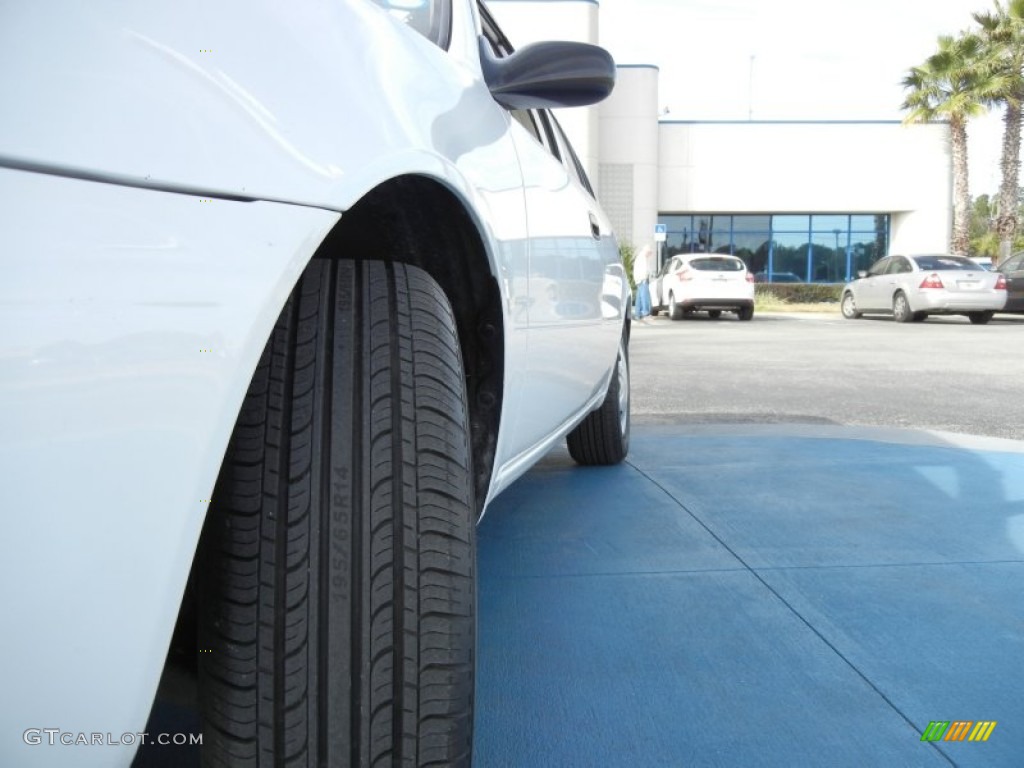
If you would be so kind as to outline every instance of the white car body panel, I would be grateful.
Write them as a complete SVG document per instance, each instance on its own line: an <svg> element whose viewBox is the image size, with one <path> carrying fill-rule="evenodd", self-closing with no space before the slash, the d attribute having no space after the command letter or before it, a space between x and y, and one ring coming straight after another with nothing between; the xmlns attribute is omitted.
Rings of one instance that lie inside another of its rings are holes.
<svg viewBox="0 0 1024 768"><path fill-rule="evenodd" d="M597 391L596 386L611 369L616 355L615 343L621 332L620 313L609 320L602 307L616 294L606 295L605 277L618 275L620 292L626 280L608 222L588 194L573 181L564 166L548 163L550 156L517 122L513 126L523 170L531 238L528 317L530 346L521 398L529 407L519 408L515 431L524 447L542 443L551 432L551 427L573 417L583 394L589 397ZM597 221L603 236L598 243L591 233L591 216Z"/></svg>
<svg viewBox="0 0 1024 768"><path fill-rule="evenodd" d="M446 53L369 2L308 0L299 14L292 6L267 1L221 3L214 14L207 4L188 0L180 3L60 2L18 5L5 10L0 36L0 66L21 76L0 79L0 96L8 113L23 119L3 121L1 154L73 169L92 169L140 180L182 185L220 194L293 202L342 211L379 182L423 164L427 173L444 175L445 159L456 159L478 147L480 135L503 134L499 110L481 110L482 126L457 136L466 143L436 146L432 134L461 99L493 103L484 84L470 70L452 69ZM416 104L415 114L382 130L338 130L339 126L370 125L372 115L404 113L395 104ZM372 35L374 47L388 51L386 67L341 33ZM51 40L61 55L40 55L40 40ZM363 98L353 103L342 98L358 82ZM288 56L275 55L284 38L302 41L288 46ZM412 149L424 152L425 158L404 157ZM68 124L82 128L69 137ZM467 29L458 38L464 48Z"/></svg>
<svg viewBox="0 0 1024 768"><path fill-rule="evenodd" d="M380 182L409 173L434 179L463 201L481 236L501 291L505 333L505 395L488 502L602 400L613 367L628 291L609 223L592 202L601 239L591 237L585 195L574 181L546 182L565 170L532 141L491 97L480 75L473 4L457 0L449 50L444 52L365 0L311 1L297 6L266 2L134 4L111 2L24 4L5 9L0 41L0 99L13 119L0 121L0 184L3 279L0 283L0 504L7 526L0 553L8 643L0 669L5 691L0 711L0 765L108 766L129 763L136 746L34 746L21 739L28 727L120 735L144 729L205 512L241 401L277 315L310 257L345 210ZM591 265L574 290L589 297L578 317L547 299L549 282L530 267L539 258L555 258L560 276L583 260ZM530 237L565 235L566 218L582 206L571 230L578 251L544 250ZM551 216L527 219L527 204L542 196ZM372 115L402 116L380 131ZM544 377L555 382L550 399L536 386ZM287 39L289 56L274 54Z"/></svg>
<svg viewBox="0 0 1024 768"><path fill-rule="evenodd" d="M20 739L23 729L57 727L69 732L133 733L144 730L192 557L223 453L256 361L295 281L339 214L317 209L268 203L202 202L193 197L0 169L0 199L5 200L4 275L0 287L0 465L0 507L5 517L5 536L0 539L0 579L6 586L3 607L6 635L2 665L4 692L0 706L0 764L45 765L56 757L84 767L117 765L121 751L130 759L135 747L29 746ZM102 210L117 210L116 218L97 215Z"/></svg>

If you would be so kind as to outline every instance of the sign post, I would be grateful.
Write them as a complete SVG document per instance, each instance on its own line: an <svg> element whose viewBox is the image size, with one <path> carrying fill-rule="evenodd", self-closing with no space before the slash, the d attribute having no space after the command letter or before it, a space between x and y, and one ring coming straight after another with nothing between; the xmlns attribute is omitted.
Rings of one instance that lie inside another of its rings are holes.
<svg viewBox="0 0 1024 768"><path fill-rule="evenodd" d="M656 267L657 272L660 272L662 266L663 258L662 252L663 246L667 239L667 224L657 223L654 230L654 239L656 243L657 250Z"/></svg>

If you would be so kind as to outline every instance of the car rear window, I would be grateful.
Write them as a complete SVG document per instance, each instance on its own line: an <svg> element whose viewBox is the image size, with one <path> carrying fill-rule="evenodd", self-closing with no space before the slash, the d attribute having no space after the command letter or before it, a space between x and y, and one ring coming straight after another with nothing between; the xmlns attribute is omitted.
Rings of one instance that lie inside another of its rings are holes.
<svg viewBox="0 0 1024 768"><path fill-rule="evenodd" d="M733 258L715 257L702 258L694 259L689 262L691 268L701 271L741 271L745 268L742 261Z"/></svg>
<svg viewBox="0 0 1024 768"><path fill-rule="evenodd" d="M913 257L913 259L922 270L973 270L977 271L981 269L979 265L969 259L961 257L940 255L933 256L921 256Z"/></svg>

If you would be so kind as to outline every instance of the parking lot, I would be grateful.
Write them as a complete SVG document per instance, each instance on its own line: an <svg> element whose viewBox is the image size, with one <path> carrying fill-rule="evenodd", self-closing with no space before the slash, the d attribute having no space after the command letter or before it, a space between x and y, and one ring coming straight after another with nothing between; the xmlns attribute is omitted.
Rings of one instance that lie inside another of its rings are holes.
<svg viewBox="0 0 1024 768"><path fill-rule="evenodd" d="M1017 439L1024 439L1024 404L1020 384L1024 379L1024 316L999 315L987 326L972 326L965 317L931 317L925 323L900 325L887 318L844 319L836 313L760 314L750 323L740 323L729 313L714 321L700 315L690 320L674 322L661 315L633 325L631 356L633 367L633 414L639 424L714 422L769 423L809 423L909 427Z"/></svg>
<svg viewBox="0 0 1024 768"><path fill-rule="evenodd" d="M979 327L955 317L902 326L885 320L846 321L828 314L671 322L661 317L633 325L634 434L626 465L582 470L558 449L495 502L480 527L480 638L476 764L482 766L985 766L1018 766L1024 747L1024 672L1024 445L1012 439L1021 436L1020 358L1014 353L1024 326L1014 318ZM922 739L935 722L996 723L987 742Z"/></svg>

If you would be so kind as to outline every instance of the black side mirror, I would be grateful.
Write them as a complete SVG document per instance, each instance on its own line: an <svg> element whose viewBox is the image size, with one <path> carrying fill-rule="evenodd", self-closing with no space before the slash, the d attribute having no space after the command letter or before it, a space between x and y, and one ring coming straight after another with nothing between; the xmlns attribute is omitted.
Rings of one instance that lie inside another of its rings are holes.
<svg viewBox="0 0 1024 768"><path fill-rule="evenodd" d="M527 45L504 58L494 56L487 39L480 37L481 62L484 78L493 97L500 104L510 109L556 108L594 105L606 98L614 87L616 73L614 61L608 52L597 46L576 42L540 42Z"/></svg>

